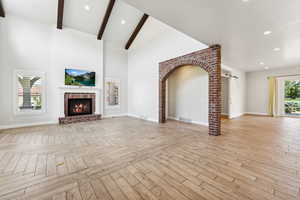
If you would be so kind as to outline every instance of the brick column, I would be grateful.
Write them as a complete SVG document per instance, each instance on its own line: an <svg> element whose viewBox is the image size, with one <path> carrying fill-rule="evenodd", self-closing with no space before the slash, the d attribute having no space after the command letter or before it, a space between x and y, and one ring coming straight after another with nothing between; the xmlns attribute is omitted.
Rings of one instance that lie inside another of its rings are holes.
<svg viewBox="0 0 300 200"><path fill-rule="evenodd" d="M200 67L206 71L209 75L209 114L208 118L209 122L209 135L217 136L221 134L221 45L214 45L209 48L191 53L186 55L162 62L159 65L159 122L162 123L166 121L165 117L166 107L166 81L169 75L175 70L179 67L186 65L196 65Z"/></svg>
<svg viewBox="0 0 300 200"><path fill-rule="evenodd" d="M209 135L212 135L217 136L221 134L221 49L219 45L209 47L211 48L210 71L209 76Z"/></svg>
<svg viewBox="0 0 300 200"><path fill-rule="evenodd" d="M166 119L166 81L160 81L159 84L159 102L160 100L159 105L159 122L161 123L165 123Z"/></svg>

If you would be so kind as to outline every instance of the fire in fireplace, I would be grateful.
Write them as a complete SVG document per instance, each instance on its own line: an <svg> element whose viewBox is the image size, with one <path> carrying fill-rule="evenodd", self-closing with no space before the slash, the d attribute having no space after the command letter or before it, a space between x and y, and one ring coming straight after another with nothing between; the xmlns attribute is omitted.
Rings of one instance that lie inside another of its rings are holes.
<svg viewBox="0 0 300 200"><path fill-rule="evenodd" d="M69 99L68 106L68 112L69 116L84 115L92 114L92 99L90 98L79 98L77 99Z"/></svg>

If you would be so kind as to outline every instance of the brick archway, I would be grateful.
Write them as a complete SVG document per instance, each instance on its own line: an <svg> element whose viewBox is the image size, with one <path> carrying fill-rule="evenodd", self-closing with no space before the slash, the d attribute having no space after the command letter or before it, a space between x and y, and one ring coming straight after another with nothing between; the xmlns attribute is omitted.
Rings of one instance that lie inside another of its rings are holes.
<svg viewBox="0 0 300 200"><path fill-rule="evenodd" d="M186 65L195 65L200 67L206 71L209 75L209 117L208 115L209 123L209 135L217 136L221 134L221 45L215 45L203 50L198 51L163 62L159 63L159 123L165 123L166 119L166 81L172 72L179 67Z"/></svg>

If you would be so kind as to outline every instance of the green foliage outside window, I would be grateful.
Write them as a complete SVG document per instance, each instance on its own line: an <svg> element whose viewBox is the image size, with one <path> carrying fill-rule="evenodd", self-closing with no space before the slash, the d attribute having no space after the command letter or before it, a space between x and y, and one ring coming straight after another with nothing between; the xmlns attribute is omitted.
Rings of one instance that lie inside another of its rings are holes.
<svg viewBox="0 0 300 200"><path fill-rule="evenodd" d="M300 114L300 81L285 81L285 113L290 114Z"/></svg>

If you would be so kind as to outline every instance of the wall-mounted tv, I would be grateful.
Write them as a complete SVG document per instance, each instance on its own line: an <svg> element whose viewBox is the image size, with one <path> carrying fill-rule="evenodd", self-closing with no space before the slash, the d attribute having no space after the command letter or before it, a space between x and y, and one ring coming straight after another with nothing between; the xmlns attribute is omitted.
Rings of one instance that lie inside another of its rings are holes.
<svg viewBox="0 0 300 200"><path fill-rule="evenodd" d="M95 86L95 72L88 71L84 70L70 69L65 69L65 85L80 86Z"/></svg>

